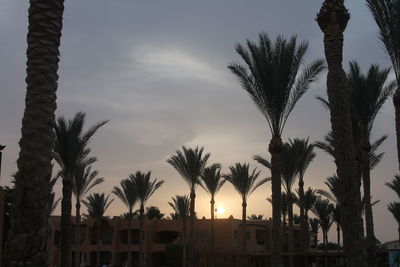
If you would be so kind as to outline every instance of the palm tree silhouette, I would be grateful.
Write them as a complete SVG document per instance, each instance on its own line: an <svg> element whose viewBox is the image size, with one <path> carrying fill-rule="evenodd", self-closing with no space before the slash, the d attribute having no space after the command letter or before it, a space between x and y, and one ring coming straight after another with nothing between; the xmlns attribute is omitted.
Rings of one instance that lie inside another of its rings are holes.
<svg viewBox="0 0 400 267"><path fill-rule="evenodd" d="M151 180L151 173L150 171L146 173L138 171L134 174L129 174L129 178L132 182L136 191L137 200L140 202L140 230L139 241L140 245L139 258L139 267L145 267L144 250L144 207L149 198L153 195L156 190L160 188L164 181L157 181L157 179Z"/></svg>
<svg viewBox="0 0 400 267"><path fill-rule="evenodd" d="M237 192L241 195L242 201L242 251L244 255L246 252L246 216L247 198L259 187L267 182L271 180L271 178L264 178L258 181L258 177L260 173L256 168L251 171L249 169L249 164L236 163L234 166L229 166L230 173L225 175L224 176L227 181L233 185ZM245 258L243 266L247 266L247 262Z"/></svg>
<svg viewBox="0 0 400 267"><path fill-rule="evenodd" d="M167 159L167 162L173 166L187 183L190 189L190 219L188 239L188 263L189 267L194 267L194 231L195 209L195 198L196 196L195 191L196 187L200 184L200 177L205 167L206 167L207 161L210 155L209 153L203 154L204 147L200 148L196 147L195 149L189 148L182 146L182 151L176 151L176 154Z"/></svg>
<svg viewBox="0 0 400 267"><path fill-rule="evenodd" d="M258 45L248 39L246 43L247 48L239 44L236 45L236 51L247 65L242 65L238 63L231 63L228 67L238 78L244 90L247 91L257 107L264 116L271 131L272 137L269 147L269 151L271 155L272 196L273 204L273 230L272 234L273 240L273 266L281 266L281 227L280 196L281 190L280 157L282 150L282 145L281 136L286 123L289 116L298 101L310 87L310 84L316 81L317 77L324 69L324 64L322 60L317 60L308 65L300 73L300 68L303 64L305 55L308 49L308 42L303 42L298 45L296 36L286 39L279 35L273 43L266 33L260 33Z"/></svg>
<svg viewBox="0 0 400 267"><path fill-rule="evenodd" d="M57 118L55 129L56 139L54 151L54 157L60 168L60 172L59 173L63 182L62 190L61 213L61 262L66 263L65 267L70 267L70 246L72 233L71 216L71 203L72 196L73 178L75 171L79 164L84 165L89 165L97 160L89 155L91 151L88 147L90 141L93 136L100 127L108 122L104 121L97 123L86 131L83 130L85 122L85 114L82 112L78 112L72 119L68 120L62 116Z"/></svg>
<svg viewBox="0 0 400 267"><path fill-rule="evenodd" d="M48 219L51 211L51 203L52 199L50 181L52 177L52 165L54 141L54 131L56 103L56 95L58 77L59 49L61 36L64 5L64 0L46 1L30 0L28 12L27 57L27 75L25 80L27 85L25 101L25 110L23 115L21 132L22 136L19 143L20 151L17 162L18 170L16 177L11 226L13 234L5 250L12 264L44 266L48 264L48 253L46 249L50 227ZM33 247L30 242L20 242L20 240L36 240Z"/></svg>
<svg viewBox="0 0 400 267"><path fill-rule="evenodd" d="M104 217L104 215L107 209L113 201L113 199L109 200L109 195L105 196L105 194L93 193L87 197L87 199L82 201L85 206L86 206L89 217L93 219L94 223L94 227L98 228L97 229L97 241L96 264L100 266L100 241L101 237L100 228L101 221Z"/></svg>
<svg viewBox="0 0 400 267"><path fill-rule="evenodd" d="M98 178L98 170L92 170L92 166L83 165L86 163L78 162L74 172L72 183L72 191L76 199L76 211L75 234L75 243L76 247L75 258L75 266L79 266L80 262L80 244L81 234L80 227L81 217L80 213L81 201L90 190L97 185L104 182L104 178Z"/></svg>
<svg viewBox="0 0 400 267"><path fill-rule="evenodd" d="M215 195L221 188L224 184L226 180L221 176L220 171L221 167L220 164L214 164L209 167L204 168L203 173L202 171L201 177L202 183L200 184L206 192L208 192L211 197L211 202L210 200L211 208L211 249L212 255L211 265L215 267L215 232L214 227L215 229L214 215L215 207L214 209L215 201Z"/></svg>
<svg viewBox="0 0 400 267"><path fill-rule="evenodd" d="M128 267L132 267L132 251L131 247L132 241L132 226L133 212L133 208L137 201L137 191L134 184L131 179L124 179L120 182L120 186L114 186L112 193L116 195L123 203L128 208L128 212L125 219L128 219L128 238L127 257Z"/></svg>

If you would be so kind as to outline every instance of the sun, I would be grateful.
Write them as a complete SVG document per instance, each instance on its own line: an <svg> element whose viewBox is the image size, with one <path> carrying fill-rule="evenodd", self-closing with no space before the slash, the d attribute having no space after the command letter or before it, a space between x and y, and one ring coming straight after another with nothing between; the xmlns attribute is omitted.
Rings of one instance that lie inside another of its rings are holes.
<svg viewBox="0 0 400 267"><path fill-rule="evenodd" d="M225 210L224 207L220 206L216 208L216 211L217 215L222 215L223 214Z"/></svg>

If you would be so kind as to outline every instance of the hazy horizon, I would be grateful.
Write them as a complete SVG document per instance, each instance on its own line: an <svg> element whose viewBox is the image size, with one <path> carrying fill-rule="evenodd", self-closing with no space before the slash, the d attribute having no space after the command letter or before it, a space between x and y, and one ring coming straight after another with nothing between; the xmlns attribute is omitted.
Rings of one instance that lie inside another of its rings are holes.
<svg viewBox="0 0 400 267"><path fill-rule="evenodd" d="M299 41L307 40L310 44L306 62L323 57L323 36L314 18L323 1L314 0L305 2L256 0L251 3L237 0L203 1L190 3L176 0L143 2L88 0L65 2L64 27L61 41L57 116L71 117L80 110L87 114L87 127L105 119L110 122L100 129L92 141L93 154L99 161L93 165L105 179L104 183L94 188L93 192L111 193L112 187L137 170L152 171L152 177L166 181L146 205L158 206L167 216L172 210L167 203L175 194L189 194L189 189L185 182L165 160L183 145L190 147L204 146L204 150L211 153L209 163L222 163L224 173L235 162L246 162L262 171L262 177L268 177L270 173L252 159L255 154L270 158L267 149L271 136L265 120L227 67L230 62L240 60L234 49L235 43L244 43L246 39L257 40L259 31L267 32L273 40L279 33L286 37L297 34ZM27 12L28 1L2 0L0 4L0 60L3 66L0 76L1 121L0 144L7 146L3 152L1 185L9 185L11 174L17 170L18 144L25 97ZM373 141L386 133L389 137L380 150L385 153L382 161L372 173L371 184L373 199L381 201L373 208L376 236L381 242L396 239L398 226L386 207L388 203L397 199L395 193L384 185L398 170L396 153L393 104L391 98L383 107L375 122ZM377 36L377 27L363 1L346 1L351 15L344 42L344 65L347 70L349 60L357 60L365 73L370 64L377 63L384 67L392 66ZM311 142L322 140L330 128L329 114L315 99L316 95L326 96L326 71L319 80L299 102L289 119L282 139L310 137ZM317 156L306 173L305 187L327 189L323 181L335 171L334 161L324 152L316 149ZM222 218L231 215L239 219L241 215L241 199L230 184L226 184L216 196L216 205L226 208ZM268 183L249 196L247 214L262 214L267 218L271 217L271 205L265 199L271 195L271 187ZM196 211L199 217L210 217L209 196L198 186L196 201ZM112 216L121 214L127 210L114 195L114 201L107 213ZM336 227L331 227L330 241L336 242ZM56 191L60 197L61 182L57 182ZM54 214L61 212L59 207Z"/></svg>

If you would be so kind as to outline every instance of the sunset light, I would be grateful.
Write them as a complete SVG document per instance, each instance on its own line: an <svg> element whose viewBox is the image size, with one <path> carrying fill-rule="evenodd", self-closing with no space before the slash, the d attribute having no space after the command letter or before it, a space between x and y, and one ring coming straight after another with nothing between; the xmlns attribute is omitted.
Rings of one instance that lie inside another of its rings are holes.
<svg viewBox="0 0 400 267"><path fill-rule="evenodd" d="M225 211L224 207L220 207L222 206L218 207L217 206L216 211L217 215L222 215Z"/></svg>

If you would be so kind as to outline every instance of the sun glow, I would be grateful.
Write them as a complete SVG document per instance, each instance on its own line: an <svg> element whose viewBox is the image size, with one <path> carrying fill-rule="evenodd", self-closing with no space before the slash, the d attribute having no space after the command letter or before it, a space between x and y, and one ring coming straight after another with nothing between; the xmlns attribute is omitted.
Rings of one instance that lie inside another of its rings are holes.
<svg viewBox="0 0 400 267"><path fill-rule="evenodd" d="M222 206L218 207L217 206L216 211L217 215L222 215L225 211L224 207L220 207Z"/></svg>

